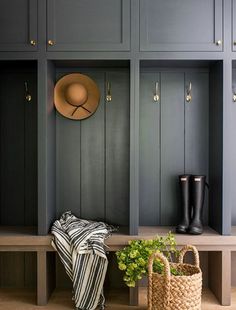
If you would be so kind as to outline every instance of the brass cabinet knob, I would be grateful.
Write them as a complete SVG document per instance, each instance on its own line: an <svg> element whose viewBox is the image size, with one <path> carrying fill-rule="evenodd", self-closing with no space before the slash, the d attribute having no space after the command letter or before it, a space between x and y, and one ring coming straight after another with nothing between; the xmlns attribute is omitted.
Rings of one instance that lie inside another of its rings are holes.
<svg viewBox="0 0 236 310"><path fill-rule="evenodd" d="M222 45L222 41L221 40L217 40L219 41L216 41L216 45L218 46Z"/></svg>
<svg viewBox="0 0 236 310"><path fill-rule="evenodd" d="M234 40L233 45L236 46L236 41L235 42Z"/></svg>
<svg viewBox="0 0 236 310"><path fill-rule="evenodd" d="M53 46L54 45L54 41L52 40L48 40L48 45Z"/></svg>
<svg viewBox="0 0 236 310"><path fill-rule="evenodd" d="M33 46L36 46L36 41L34 40L30 40L30 44Z"/></svg>

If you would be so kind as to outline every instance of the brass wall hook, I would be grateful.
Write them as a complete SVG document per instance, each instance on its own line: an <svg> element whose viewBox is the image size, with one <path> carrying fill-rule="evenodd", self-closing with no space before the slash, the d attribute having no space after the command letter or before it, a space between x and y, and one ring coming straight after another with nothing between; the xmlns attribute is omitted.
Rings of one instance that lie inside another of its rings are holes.
<svg viewBox="0 0 236 310"><path fill-rule="evenodd" d="M26 101L30 102L32 99L32 97L30 93L29 92L28 87L28 83L27 82L23 83L25 84L25 97Z"/></svg>
<svg viewBox="0 0 236 310"><path fill-rule="evenodd" d="M192 84L193 83L189 82L189 85L186 92L186 102L191 102L192 98Z"/></svg>
<svg viewBox="0 0 236 310"><path fill-rule="evenodd" d="M159 93L159 84L157 81L155 84L155 90L153 98L154 102L158 102L160 98Z"/></svg>
<svg viewBox="0 0 236 310"><path fill-rule="evenodd" d="M234 89L233 96L233 102L236 102L236 91Z"/></svg>
<svg viewBox="0 0 236 310"><path fill-rule="evenodd" d="M112 101L111 88L111 84L108 80L107 82L106 89L106 94L107 92L106 96L106 100L107 102L111 102Z"/></svg>

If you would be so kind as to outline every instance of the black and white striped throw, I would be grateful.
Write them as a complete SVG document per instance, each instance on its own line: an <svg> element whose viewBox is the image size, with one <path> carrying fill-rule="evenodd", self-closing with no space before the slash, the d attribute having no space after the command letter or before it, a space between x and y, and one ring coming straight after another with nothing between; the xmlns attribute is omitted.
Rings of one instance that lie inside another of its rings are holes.
<svg viewBox="0 0 236 310"><path fill-rule="evenodd" d="M69 210L62 215L60 219L55 221L52 227L51 231L54 237L52 245L58 253L67 273L73 284L74 301L77 309L86 310L91 310L95 309L99 306L103 310L105 301L103 294L103 286L107 268L108 262L106 255L104 240L110 236L111 232L115 230L114 227L108 225L102 222L95 222L76 218Z"/></svg>

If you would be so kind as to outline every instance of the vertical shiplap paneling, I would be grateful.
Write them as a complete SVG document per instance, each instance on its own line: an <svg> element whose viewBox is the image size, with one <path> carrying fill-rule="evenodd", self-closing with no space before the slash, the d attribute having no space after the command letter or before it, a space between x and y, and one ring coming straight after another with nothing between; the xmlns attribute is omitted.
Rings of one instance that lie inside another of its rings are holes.
<svg viewBox="0 0 236 310"><path fill-rule="evenodd" d="M159 211L160 213L160 106L161 102L160 87L160 73L144 72L140 76L140 212L140 225L156 225L160 224ZM153 98L155 87L155 82L159 82L159 94L160 98L158 102L155 102Z"/></svg>
<svg viewBox="0 0 236 310"><path fill-rule="evenodd" d="M161 148L161 225L176 225L178 221L180 212L179 211L179 198L178 175L184 173L184 86L184 73L178 72L163 72L161 75Z"/></svg>
<svg viewBox="0 0 236 310"><path fill-rule="evenodd" d="M209 168L209 73L205 72L190 72L185 74L186 88L191 81L192 85L192 101L188 103L185 101L185 169L186 173L198 175L207 175L207 182L209 182L208 174ZM204 221L207 225L208 217L208 191L207 188L205 192L204 215Z"/></svg>
<svg viewBox="0 0 236 310"><path fill-rule="evenodd" d="M37 284L37 257L36 252L28 252L24 253L24 286L26 287L35 288Z"/></svg>
<svg viewBox="0 0 236 310"><path fill-rule="evenodd" d="M105 116L104 101L104 72L89 72L85 73L96 82L100 90L101 94L100 103L96 112L90 117L80 122L81 124L81 216L87 219L104 220L105 216L105 191L104 187L105 173L105 137L104 120Z"/></svg>
<svg viewBox="0 0 236 310"><path fill-rule="evenodd" d="M4 78L1 80L3 81L0 85L1 102L0 106L1 110L1 172L0 178L1 182L1 223L5 225L24 225L24 177L25 173L24 168L24 118L24 109L25 101L24 97L25 93L24 88L24 82L21 74L13 73L7 73L3 73Z"/></svg>
<svg viewBox="0 0 236 310"><path fill-rule="evenodd" d="M128 226L129 210L129 119L130 115L129 94L129 75L128 71L114 71L106 73L106 80L111 83L112 91L112 101L105 104L106 113L105 118L106 119L105 124L106 130L105 134L106 138L105 144L106 158L106 175L105 180L106 202L106 214L105 218L108 223L113 223L122 226Z"/></svg>
<svg viewBox="0 0 236 310"><path fill-rule="evenodd" d="M56 179L57 204L57 217L61 215L64 211L71 210L75 215L80 216L80 121L72 121L63 117L57 112L56 119L56 137L57 141L56 145L57 175Z"/></svg>
<svg viewBox="0 0 236 310"><path fill-rule="evenodd" d="M26 255L22 252L15 253L13 252L1 252L0 255L1 272L0 277L0 287L24 287L25 284L24 279L25 279L24 272L25 272L24 265L24 255Z"/></svg>
<svg viewBox="0 0 236 310"><path fill-rule="evenodd" d="M30 102L25 101L24 104L25 124L24 126L25 146L24 151L25 161L24 166L25 164L25 187L24 191L25 199L25 211L25 225L37 226L37 81L35 73L27 73L22 81L27 81L30 94L31 94L32 98Z"/></svg>
<svg viewBox="0 0 236 310"><path fill-rule="evenodd" d="M223 140L223 72L223 67L220 61L211 68L210 75L210 103L209 126L209 175L210 179L209 200L209 225L214 229L220 233L222 232L222 213L223 185Z"/></svg>

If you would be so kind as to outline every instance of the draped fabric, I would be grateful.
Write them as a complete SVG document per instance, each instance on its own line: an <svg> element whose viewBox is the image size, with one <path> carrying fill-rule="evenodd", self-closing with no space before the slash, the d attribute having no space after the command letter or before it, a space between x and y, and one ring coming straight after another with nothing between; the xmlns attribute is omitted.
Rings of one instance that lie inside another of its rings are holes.
<svg viewBox="0 0 236 310"><path fill-rule="evenodd" d="M73 291L75 304L77 309L86 310L92 310L99 306L103 310L105 301L103 294L103 286L107 268L108 262L106 255L104 240L109 237L114 228L102 222L97 222L80 219L75 217L69 210L62 215L60 219L55 221L52 227L51 231L54 237L52 245L58 253L67 273L73 284Z"/></svg>

